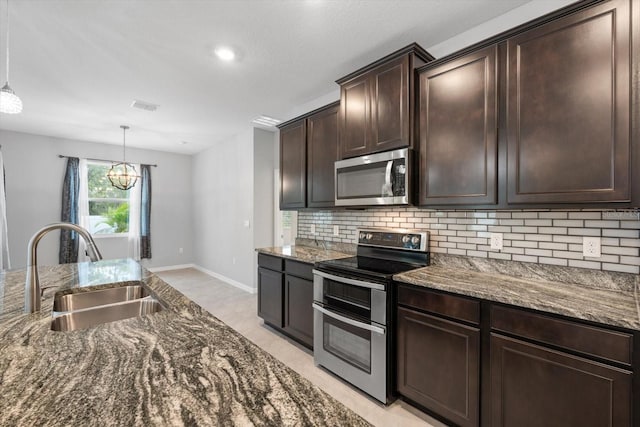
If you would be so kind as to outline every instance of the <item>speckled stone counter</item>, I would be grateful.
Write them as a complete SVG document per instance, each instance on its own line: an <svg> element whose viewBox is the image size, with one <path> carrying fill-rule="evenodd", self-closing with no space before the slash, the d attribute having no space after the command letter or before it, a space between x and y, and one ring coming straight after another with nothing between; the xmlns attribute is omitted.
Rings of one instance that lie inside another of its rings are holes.
<svg viewBox="0 0 640 427"><path fill-rule="evenodd" d="M637 275L564 267L466 257L434 255L430 266L394 276L395 280L425 287L507 304L558 314L608 325L640 330L640 279Z"/></svg>
<svg viewBox="0 0 640 427"><path fill-rule="evenodd" d="M316 247L298 245L292 246L257 248L256 251L260 253L293 259L299 261L313 264L313 263L326 260L344 258L352 256L354 255L333 250Z"/></svg>
<svg viewBox="0 0 640 427"><path fill-rule="evenodd" d="M55 285L53 289L46 290L41 313L22 314L25 271L13 271L0 274L0 426L51 425L120 425L124 426L175 425L239 426L256 425L368 425L364 420L217 319L131 259L46 267L40 267L40 281L43 287ZM53 295L56 291L83 292L87 286L112 287L113 283L140 279L167 308L159 313L105 324L88 329L71 332L53 332L50 328Z"/></svg>

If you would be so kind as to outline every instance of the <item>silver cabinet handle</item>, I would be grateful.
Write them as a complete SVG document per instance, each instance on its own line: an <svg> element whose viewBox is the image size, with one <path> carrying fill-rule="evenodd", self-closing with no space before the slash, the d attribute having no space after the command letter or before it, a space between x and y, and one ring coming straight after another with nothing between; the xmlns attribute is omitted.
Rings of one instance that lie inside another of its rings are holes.
<svg viewBox="0 0 640 427"><path fill-rule="evenodd" d="M313 275L317 275L327 279L336 281L342 283L350 284L356 286L372 289L385 291L385 285L371 282L367 282L343 277L330 274L314 269L312 271Z"/></svg>
<svg viewBox="0 0 640 427"><path fill-rule="evenodd" d="M314 310L316 310L329 317L331 317L344 323L382 335L385 335L385 328L368 324L354 320L344 316L337 314L326 309L315 303L313 303L312 306Z"/></svg>

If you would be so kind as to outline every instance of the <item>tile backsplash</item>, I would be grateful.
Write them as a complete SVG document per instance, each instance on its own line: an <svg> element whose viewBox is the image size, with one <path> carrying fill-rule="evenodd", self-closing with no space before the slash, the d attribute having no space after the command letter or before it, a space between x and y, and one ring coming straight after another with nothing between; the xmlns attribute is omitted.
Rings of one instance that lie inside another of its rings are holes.
<svg viewBox="0 0 640 427"><path fill-rule="evenodd" d="M587 210L520 210L506 211L476 210L438 211L407 207L330 211L300 211L298 218L298 237L345 243L357 243L356 229L362 227L423 229L430 231L430 252L440 253L574 267L640 274L640 224L637 211ZM601 237L601 257L584 257L582 245L584 236ZM491 232L503 234L503 250L491 250L489 238ZM315 225L316 235L311 233L311 224ZM334 235L334 226L338 226L338 236Z"/></svg>

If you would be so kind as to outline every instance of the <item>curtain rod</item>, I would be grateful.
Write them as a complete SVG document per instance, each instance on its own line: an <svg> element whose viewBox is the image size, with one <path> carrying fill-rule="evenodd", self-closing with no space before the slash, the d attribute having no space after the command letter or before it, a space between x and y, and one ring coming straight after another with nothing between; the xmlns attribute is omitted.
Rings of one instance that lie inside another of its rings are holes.
<svg viewBox="0 0 640 427"><path fill-rule="evenodd" d="M106 162L117 163L122 163L119 161L110 160L100 159L90 158L86 158L85 160L96 161ZM59 158L70 158L75 157L75 156L58 155ZM157 164L146 164L144 165L155 167L157 167ZM145 163L141 163L139 164L143 164ZM138 163L140 162L135 162Z"/></svg>

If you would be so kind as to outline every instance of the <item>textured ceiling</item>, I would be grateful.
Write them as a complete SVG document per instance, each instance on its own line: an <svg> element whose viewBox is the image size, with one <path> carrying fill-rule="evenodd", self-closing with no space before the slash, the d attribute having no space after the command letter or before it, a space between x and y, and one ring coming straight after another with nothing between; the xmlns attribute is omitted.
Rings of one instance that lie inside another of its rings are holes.
<svg viewBox="0 0 640 427"><path fill-rule="evenodd" d="M11 86L23 100L24 112L15 116L0 114L0 128L50 136L116 144L121 144L120 124L128 124L127 146L194 154L248 128L252 119L261 113L287 120L295 107L337 90L334 80L414 41L428 48L524 4L527 0L238 0L234 1L158 0L10 0ZM223 64L211 52L219 44L231 45L239 52L239 61ZM133 98L159 104L159 109L153 113L129 108ZM4 50L5 6L3 0L1 42ZM5 80L5 57L2 49L0 77ZM557 0L558 7L568 2Z"/></svg>

